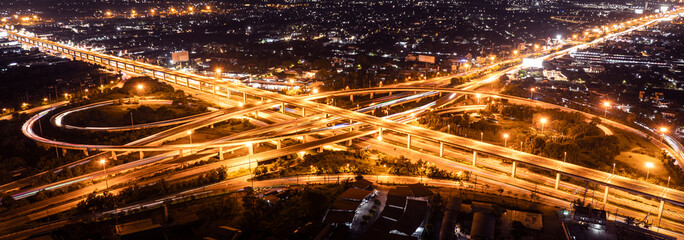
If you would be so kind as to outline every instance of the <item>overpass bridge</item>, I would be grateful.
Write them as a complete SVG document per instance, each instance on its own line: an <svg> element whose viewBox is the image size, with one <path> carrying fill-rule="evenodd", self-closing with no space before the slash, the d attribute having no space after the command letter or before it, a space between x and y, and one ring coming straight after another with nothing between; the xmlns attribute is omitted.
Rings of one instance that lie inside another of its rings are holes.
<svg viewBox="0 0 684 240"><path fill-rule="evenodd" d="M684 207L684 193L652 184L610 174L592 169L565 163L552 159L533 155L498 146L418 127L408 125L352 111L314 102L299 98L287 96L263 90L250 88L246 86L227 82L221 82L216 79L172 70L161 67L81 49L76 48L55 42L9 31L8 35L12 38L24 43L41 47L50 51L70 56L75 59L94 63L118 70L129 71L159 79L163 81L195 89L220 96L229 96L234 92L241 93L245 103L248 95L273 100L281 104L286 103L306 109L315 109L320 112L348 119L352 122L360 122L376 126L380 135L384 129L407 135L407 147L411 147L411 137L417 137L438 143L441 147L445 144L471 149L474 153L481 152L513 160L512 176L514 177L516 164L523 164L583 179L605 185L607 194L609 188L615 188L636 194L661 200L661 213L665 201ZM454 89L430 89L430 91L446 91ZM392 91L406 91L410 89L386 89Z"/></svg>

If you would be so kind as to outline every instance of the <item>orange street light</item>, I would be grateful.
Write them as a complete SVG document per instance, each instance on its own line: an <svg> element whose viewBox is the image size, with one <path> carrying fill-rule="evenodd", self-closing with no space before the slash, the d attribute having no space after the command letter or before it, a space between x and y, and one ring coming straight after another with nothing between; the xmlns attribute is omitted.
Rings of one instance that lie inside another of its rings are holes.
<svg viewBox="0 0 684 240"><path fill-rule="evenodd" d="M545 118L541 118L540 121L541 125L542 124L541 131L543 134L544 130L544 126L547 121L547 119Z"/></svg>
<svg viewBox="0 0 684 240"><path fill-rule="evenodd" d="M646 181L648 180L650 173L650 169L654 167L654 164L651 162L646 162L645 165L646 169L647 167L647 172Z"/></svg>
<svg viewBox="0 0 684 240"><path fill-rule="evenodd" d="M509 137L510 136L506 133L502 135L504 136L503 137L505 141L505 145L503 146L507 147L507 140Z"/></svg>
<svg viewBox="0 0 684 240"><path fill-rule="evenodd" d="M661 143L664 139L665 132L666 133L668 132L668 129L665 127L660 127L659 130L661 133Z"/></svg>
<svg viewBox="0 0 684 240"><path fill-rule="evenodd" d="M106 170L106 160L104 159L100 159L99 163L103 166L104 176L105 174L106 189L108 189L107 175Z"/></svg>
<svg viewBox="0 0 684 240"><path fill-rule="evenodd" d="M530 90L530 99L533 99L533 93L535 92L535 88L533 86Z"/></svg>
<svg viewBox="0 0 684 240"><path fill-rule="evenodd" d="M192 133L194 133L190 130L189 129L186 133L188 134L190 142L191 145L192 143Z"/></svg>
<svg viewBox="0 0 684 240"><path fill-rule="evenodd" d="M478 106L480 103L480 99L481 95L482 94L478 93L476 95L477 101Z"/></svg>
<svg viewBox="0 0 684 240"><path fill-rule="evenodd" d="M604 119L605 119L607 115L607 111L610 106L610 102L608 101L604 101L603 103L604 109L605 107L604 112Z"/></svg>

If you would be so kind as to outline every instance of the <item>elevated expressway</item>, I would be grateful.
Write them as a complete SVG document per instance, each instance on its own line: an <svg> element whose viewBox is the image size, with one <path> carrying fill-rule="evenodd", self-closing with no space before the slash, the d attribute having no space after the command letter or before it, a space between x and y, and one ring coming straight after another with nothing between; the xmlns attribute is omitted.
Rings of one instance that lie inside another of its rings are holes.
<svg viewBox="0 0 684 240"><path fill-rule="evenodd" d="M252 88L242 85L219 81L215 79L171 70L161 67L76 48L43 39L23 35L13 32L8 32L11 37L22 42L34 45L71 56L75 59L87 61L113 68L117 70L121 69L153 77L168 82L196 89L219 96L230 96L232 92L242 93L243 102L247 102L247 95L272 100L279 104L288 104L348 119L353 122L359 122L375 126L377 132L381 135L383 130L390 130L407 136L407 146L410 147L412 137L420 138L444 145L451 145L508 159L514 162L511 176L515 176L515 164L523 164L602 184L608 187L620 189L631 193L661 200L661 212L665 201L684 207L684 193L652 184L642 182L571 164L563 163L557 160L537 156L494 145L426 129L408 125L348 110L309 101L301 98L286 96L280 94ZM63 148L105 151L152 151L146 147L108 146L74 144L66 146L58 146ZM460 93L468 93L452 89L398 88L383 88L377 89L357 90L331 94L362 94L380 91L434 91ZM232 146L238 142L221 145L205 146L212 147ZM255 111L255 108L246 108L242 114ZM139 142L151 142L148 138ZM658 20L653 20L643 26L650 24ZM189 145L184 147L191 148L197 146ZM182 149L183 147L175 147L174 150ZM49 145L49 141L42 140ZM29 128L24 131L33 131ZM273 107L270 105L263 108Z"/></svg>

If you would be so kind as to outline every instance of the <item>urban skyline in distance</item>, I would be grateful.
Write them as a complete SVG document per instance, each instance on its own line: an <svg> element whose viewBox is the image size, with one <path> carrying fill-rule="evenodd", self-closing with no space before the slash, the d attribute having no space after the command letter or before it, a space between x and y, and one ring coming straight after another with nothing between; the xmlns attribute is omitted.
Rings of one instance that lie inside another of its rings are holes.
<svg viewBox="0 0 684 240"><path fill-rule="evenodd" d="M285 0L279 1L11 0L0 2L0 149L0 239L617 239L684 239L684 145L684 42L684 9L680 0L645 1L499 0L417 1L413 0L349 1Z"/></svg>

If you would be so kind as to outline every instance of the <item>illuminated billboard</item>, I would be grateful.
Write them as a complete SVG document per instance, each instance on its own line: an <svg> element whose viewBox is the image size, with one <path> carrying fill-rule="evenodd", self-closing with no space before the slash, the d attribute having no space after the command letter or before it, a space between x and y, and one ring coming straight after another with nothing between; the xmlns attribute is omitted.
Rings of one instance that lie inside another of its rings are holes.
<svg viewBox="0 0 684 240"><path fill-rule="evenodd" d="M543 61L542 59L538 59L524 58L522 62L522 66L528 68L540 68L544 67L542 65Z"/></svg>
<svg viewBox="0 0 684 240"><path fill-rule="evenodd" d="M421 62L431 63L434 64L435 62L435 57L433 56L423 55L419 55L418 57L418 61Z"/></svg>

